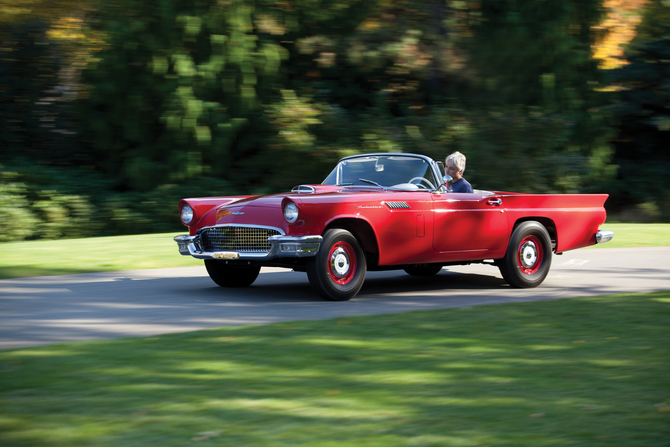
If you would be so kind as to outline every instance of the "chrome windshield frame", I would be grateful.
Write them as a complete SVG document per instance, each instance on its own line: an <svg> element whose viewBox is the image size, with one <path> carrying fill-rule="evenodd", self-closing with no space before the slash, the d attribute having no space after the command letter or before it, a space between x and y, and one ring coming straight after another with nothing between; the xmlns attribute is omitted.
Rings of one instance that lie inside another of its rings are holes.
<svg viewBox="0 0 670 447"><path fill-rule="evenodd" d="M355 185L342 185L342 167L346 161L358 159L372 159L382 157L401 157L419 159L423 160L429 165L436 184L434 190L428 189L426 191L434 192L438 192L442 190L444 185L442 184L443 174L441 174L437 162L430 157L421 154L403 153L371 153L367 154L359 154L345 157L339 160L337 165L334 170L329 173L321 184L326 184L325 182L335 173L335 185L346 187Z"/></svg>

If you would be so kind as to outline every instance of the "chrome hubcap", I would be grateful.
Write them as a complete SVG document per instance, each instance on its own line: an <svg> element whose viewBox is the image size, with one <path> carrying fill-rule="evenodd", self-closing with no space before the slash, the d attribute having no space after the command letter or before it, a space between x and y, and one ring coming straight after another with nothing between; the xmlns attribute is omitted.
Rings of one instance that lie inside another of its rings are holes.
<svg viewBox="0 0 670 447"><path fill-rule="evenodd" d="M526 241L522 246L520 252L520 260L522 264L525 268L529 268L533 267L536 263L538 258L538 254L537 247L535 243L531 241Z"/></svg>
<svg viewBox="0 0 670 447"><path fill-rule="evenodd" d="M348 273L351 266L349 257L346 251L342 248L336 248L331 255L330 264L331 270L337 277L341 278L345 277Z"/></svg>

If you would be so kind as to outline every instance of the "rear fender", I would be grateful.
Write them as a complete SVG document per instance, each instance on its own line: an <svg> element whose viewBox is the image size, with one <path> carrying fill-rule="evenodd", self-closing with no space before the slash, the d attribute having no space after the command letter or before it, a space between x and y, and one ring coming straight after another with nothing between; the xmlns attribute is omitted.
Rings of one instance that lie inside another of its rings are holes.
<svg viewBox="0 0 670 447"><path fill-rule="evenodd" d="M556 226L553 220L545 217L534 216L536 217L526 217L519 219L514 223L513 227L510 232L510 236L519 225L524 222L531 221L535 221L543 225L549 234L551 240L552 250L555 253L558 241Z"/></svg>

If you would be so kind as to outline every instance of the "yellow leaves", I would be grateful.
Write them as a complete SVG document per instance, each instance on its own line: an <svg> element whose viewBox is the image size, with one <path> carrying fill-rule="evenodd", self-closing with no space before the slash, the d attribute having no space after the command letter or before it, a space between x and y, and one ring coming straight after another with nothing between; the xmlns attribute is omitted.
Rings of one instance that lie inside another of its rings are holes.
<svg viewBox="0 0 670 447"><path fill-rule="evenodd" d="M78 45L77 51L69 50L74 53L80 53L79 57L83 60L87 56L100 50L106 46L104 34L97 32L93 32L87 29L85 18L90 9L91 2L87 0L20 0L21 6L17 6L17 0L0 0L0 23L4 23L23 20L33 19L37 17L52 24L46 34L50 38L71 45Z"/></svg>
<svg viewBox="0 0 670 447"><path fill-rule="evenodd" d="M380 21L375 18L369 18L367 19L361 23L360 27L364 29L376 29L380 27L381 25Z"/></svg>
<svg viewBox="0 0 670 447"><path fill-rule="evenodd" d="M33 13L36 7L43 3L43 0L25 0L18 2L15 0L0 0L0 23L9 21L20 18L22 16L27 16ZM20 6L16 4L20 2Z"/></svg>
<svg viewBox="0 0 670 447"><path fill-rule="evenodd" d="M82 39L86 37L82 30L84 22L81 18L69 17L59 17L53 24L51 28L47 33L50 38L58 40L75 40Z"/></svg>
<svg viewBox="0 0 670 447"><path fill-rule="evenodd" d="M602 38L598 39L593 46L594 58L600 60L600 67L604 69L613 69L628 64L623 58L623 47L635 37L637 27L640 23L642 19L641 13L643 8L648 2L648 0L605 0L604 6L607 11L606 17L602 23L594 28L605 32Z"/></svg>
<svg viewBox="0 0 670 447"><path fill-rule="evenodd" d="M658 403L660 404L655 404L655 406L658 410L658 412L670 412L670 405L666 403Z"/></svg>

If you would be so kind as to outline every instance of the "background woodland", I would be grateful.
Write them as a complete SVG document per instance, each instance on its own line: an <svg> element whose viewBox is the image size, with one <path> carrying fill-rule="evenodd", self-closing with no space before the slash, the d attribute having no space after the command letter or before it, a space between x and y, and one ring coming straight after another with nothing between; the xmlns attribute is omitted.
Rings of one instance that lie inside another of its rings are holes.
<svg viewBox="0 0 670 447"><path fill-rule="evenodd" d="M457 149L469 157L465 176L478 189L542 193L609 193L607 208L611 218L626 221L670 221L670 0L144 0L0 0L0 241L173 231L181 229L176 202L182 197L280 192L301 183L320 183L340 157L363 152L417 152L441 159Z"/></svg>

